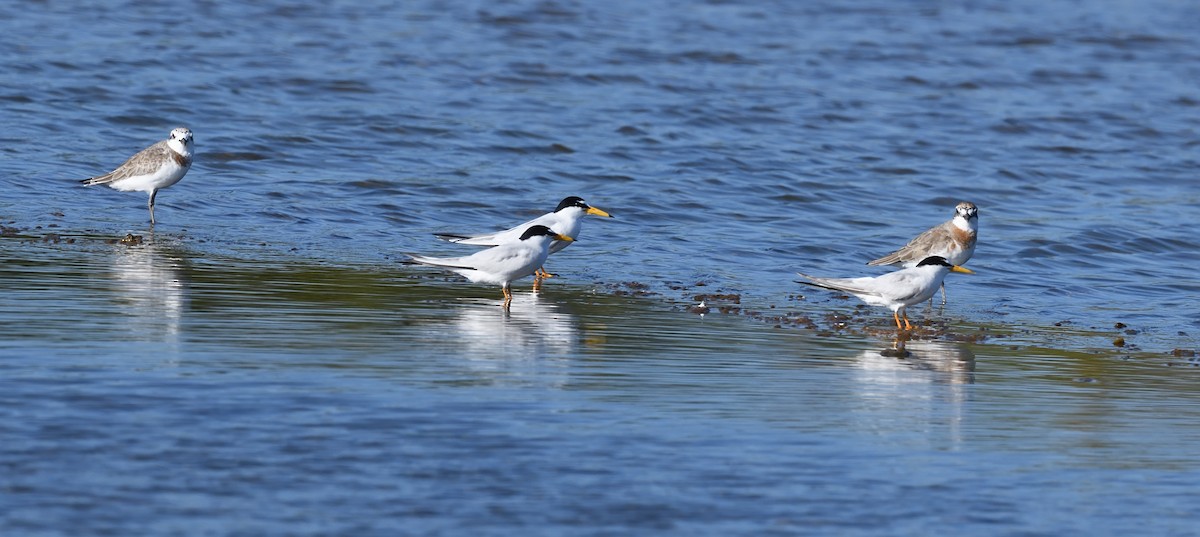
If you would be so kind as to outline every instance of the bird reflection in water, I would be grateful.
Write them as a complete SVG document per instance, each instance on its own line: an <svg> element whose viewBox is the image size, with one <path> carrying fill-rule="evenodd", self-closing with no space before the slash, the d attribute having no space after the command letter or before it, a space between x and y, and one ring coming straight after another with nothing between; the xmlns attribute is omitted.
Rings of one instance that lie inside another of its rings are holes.
<svg viewBox="0 0 1200 537"><path fill-rule="evenodd" d="M911 340L907 334L902 334L893 340L891 347L878 351L865 351L860 361L866 368L885 370L914 370L943 372L944 376L940 381L958 384L969 384L974 382L975 357L973 352L964 346L953 342L934 340Z"/></svg>
<svg viewBox="0 0 1200 537"><path fill-rule="evenodd" d="M858 365L856 376L860 403L857 407L860 420L870 429L889 434L916 436L916 440L927 447L954 449L962 443L962 426L967 417L966 407L974 380L975 355L968 347L954 342L900 339L884 350L874 349L863 351L856 361Z"/></svg>
<svg viewBox="0 0 1200 537"><path fill-rule="evenodd" d="M136 244L122 243L114 247L109 274L112 285L116 310L120 317L120 326L131 339L161 342L176 346L179 341L181 320L188 301L188 288L185 283L183 259L157 244L152 237Z"/></svg>
<svg viewBox="0 0 1200 537"><path fill-rule="evenodd" d="M475 372L486 372L498 379L532 381L540 384L563 385L567 379L567 364L570 357L578 353L581 336L575 316L560 310L558 304L547 301L536 293L514 295L509 309L496 309L492 303L463 305L453 323L454 338L462 347L462 354Z"/></svg>

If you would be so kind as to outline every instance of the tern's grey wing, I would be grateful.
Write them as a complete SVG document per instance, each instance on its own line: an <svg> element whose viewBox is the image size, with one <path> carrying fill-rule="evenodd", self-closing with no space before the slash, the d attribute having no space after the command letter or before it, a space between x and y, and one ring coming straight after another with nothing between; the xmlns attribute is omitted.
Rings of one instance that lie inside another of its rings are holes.
<svg viewBox="0 0 1200 537"><path fill-rule="evenodd" d="M548 213L537 218L507 229L491 233L474 235L449 233L443 234L434 234L440 239L459 244L482 246L494 246L516 241L531 225L545 225L550 228L554 217L554 213Z"/></svg>
<svg viewBox="0 0 1200 537"><path fill-rule="evenodd" d="M902 303L906 303L918 297L922 292L929 291L934 287L927 287L927 276L923 273L904 270L887 274L878 278L879 288L877 292L889 300Z"/></svg>
<svg viewBox="0 0 1200 537"><path fill-rule="evenodd" d="M811 281L800 283L837 291L845 292L857 295L878 295L878 292L871 286L866 284L872 278L825 278L812 276L801 273L796 274Z"/></svg>
<svg viewBox="0 0 1200 537"><path fill-rule="evenodd" d="M937 250L942 249L938 246L947 244L953 240L951 233L948 226L948 222L925 231L913 239L903 247L892 253L866 263L871 266L892 265L910 262L918 262Z"/></svg>
<svg viewBox="0 0 1200 537"><path fill-rule="evenodd" d="M536 252L517 243L498 246L476 253L461 259L466 264L485 271L498 273L509 272L519 272L536 258Z"/></svg>
<svg viewBox="0 0 1200 537"><path fill-rule="evenodd" d="M86 179L80 182L88 185L105 184L131 177L151 174L157 171L165 160L171 158L167 141L163 140L152 145L135 154L113 171L106 174Z"/></svg>
<svg viewBox="0 0 1200 537"><path fill-rule="evenodd" d="M467 266L463 263L463 258L438 258L409 254L412 263L441 267L451 269L473 270L475 267Z"/></svg>
<svg viewBox="0 0 1200 537"><path fill-rule="evenodd" d="M907 269L893 272L876 278L876 287L878 294L887 300L898 303L913 304L927 300L932 297L950 270L930 267L922 267L918 269Z"/></svg>
<svg viewBox="0 0 1200 537"><path fill-rule="evenodd" d="M494 246L499 243L496 239L500 232L482 235L471 235L452 233L438 233L434 236L442 240L459 244L475 245L480 246Z"/></svg>

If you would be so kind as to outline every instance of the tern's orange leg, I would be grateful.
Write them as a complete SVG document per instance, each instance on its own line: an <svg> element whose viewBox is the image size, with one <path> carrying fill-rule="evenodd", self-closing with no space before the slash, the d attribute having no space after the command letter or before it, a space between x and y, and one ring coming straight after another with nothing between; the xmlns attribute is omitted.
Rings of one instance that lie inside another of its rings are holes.
<svg viewBox="0 0 1200 537"><path fill-rule="evenodd" d="M898 313L899 312L894 312L894 317L897 328L898 331L903 329L900 320Z"/></svg>
<svg viewBox="0 0 1200 537"><path fill-rule="evenodd" d="M511 303L512 299L512 295L508 284L505 284L502 288L503 293L504 297L504 301L502 307L508 309Z"/></svg>

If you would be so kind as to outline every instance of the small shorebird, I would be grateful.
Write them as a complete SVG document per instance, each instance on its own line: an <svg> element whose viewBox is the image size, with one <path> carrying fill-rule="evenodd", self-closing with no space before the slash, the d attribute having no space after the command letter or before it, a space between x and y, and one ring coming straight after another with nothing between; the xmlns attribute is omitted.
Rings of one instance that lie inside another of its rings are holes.
<svg viewBox="0 0 1200 537"><path fill-rule="evenodd" d="M189 129L181 127L172 130L168 139L160 141L135 154L114 170L108 173L80 181L86 185L107 185L119 191L141 191L149 193L148 207L150 215L151 224L155 224L154 211L155 196L159 190L173 185L180 181L191 167L193 160L193 134Z"/></svg>
<svg viewBox="0 0 1200 537"><path fill-rule="evenodd" d="M903 247L892 253L867 263L872 266L889 265L897 265L907 268L913 267L926 258L932 256L944 257L951 265L963 265L972 257L976 245L978 229L978 210L974 203L963 201L956 206L953 218L920 234ZM947 303L944 283L941 287L942 304Z"/></svg>
<svg viewBox="0 0 1200 537"><path fill-rule="evenodd" d="M552 231L549 227L542 225L535 225L528 228L520 235L518 240L504 243L468 256L448 258L438 258L413 255L408 263L413 263L441 267L457 273L476 283L489 283L502 285L505 309L511 304L512 297L510 286L512 281L534 274L536 270L542 266L548 257L551 241L573 242L574 238Z"/></svg>
<svg viewBox="0 0 1200 537"><path fill-rule="evenodd" d="M493 233L474 235L443 233L435 234L438 238L454 243L481 246L493 246L517 240L526 229L533 225L543 225L560 234L577 239L581 228L581 222L584 216L591 215L612 218L611 214L589 205L579 196L568 196L561 201L555 210L511 228ZM567 247L571 242L556 240L551 243L549 253L554 254ZM540 280L554 276L540 267L535 274L535 289L540 287Z"/></svg>
<svg viewBox="0 0 1200 537"><path fill-rule="evenodd" d="M938 256L930 256L917 263L915 267L907 268L876 277L844 278L826 278L810 276L802 273L797 273L811 282L797 282L804 284L853 294L865 303L875 306L883 306L892 309L897 330L913 330L906 314L906 307L930 299L942 283L949 272L974 273L968 269L949 263L945 258ZM901 326L901 315L905 321Z"/></svg>

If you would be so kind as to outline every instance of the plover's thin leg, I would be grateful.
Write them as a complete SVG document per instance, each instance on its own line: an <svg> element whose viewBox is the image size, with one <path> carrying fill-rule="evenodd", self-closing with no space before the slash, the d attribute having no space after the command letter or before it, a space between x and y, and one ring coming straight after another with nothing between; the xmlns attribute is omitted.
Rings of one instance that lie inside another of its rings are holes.
<svg viewBox="0 0 1200 537"><path fill-rule="evenodd" d="M148 207L150 215L151 220L151 224L155 224L154 211L154 205L155 199L158 189L152 189L149 196Z"/></svg>

